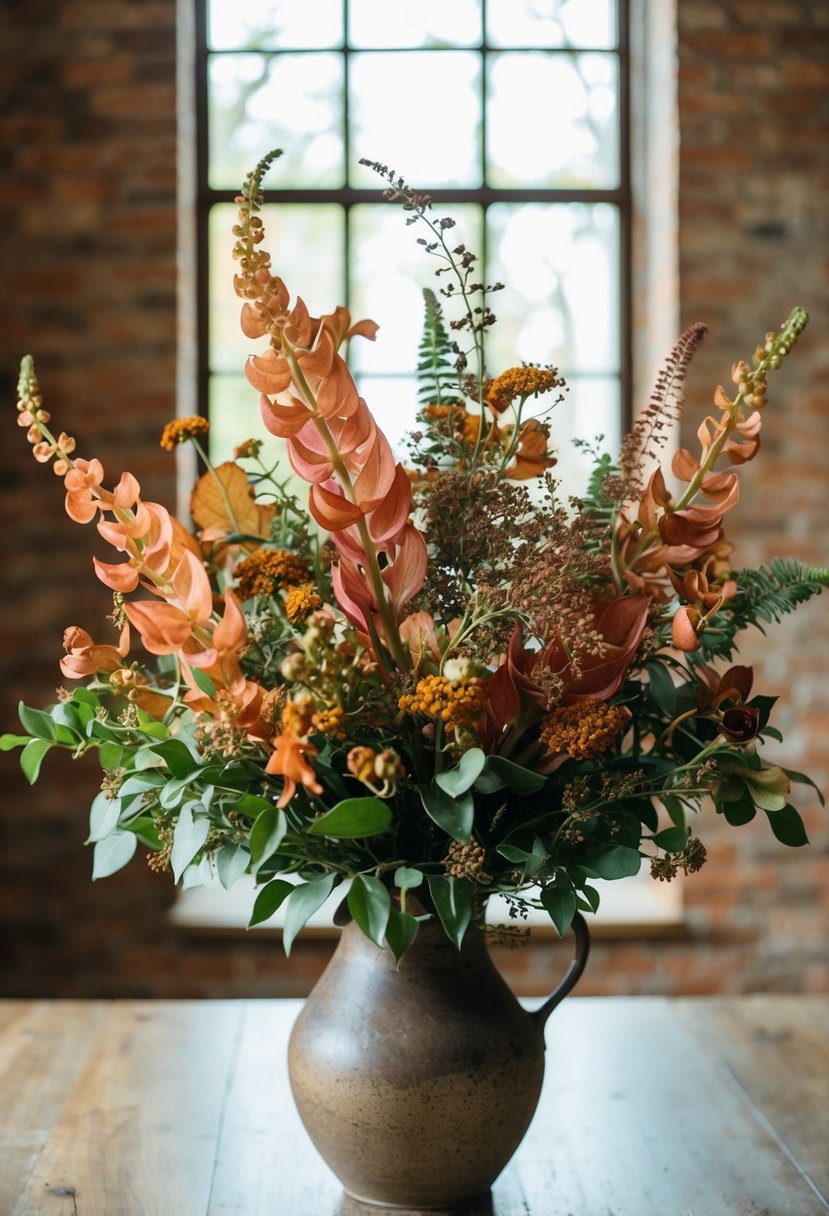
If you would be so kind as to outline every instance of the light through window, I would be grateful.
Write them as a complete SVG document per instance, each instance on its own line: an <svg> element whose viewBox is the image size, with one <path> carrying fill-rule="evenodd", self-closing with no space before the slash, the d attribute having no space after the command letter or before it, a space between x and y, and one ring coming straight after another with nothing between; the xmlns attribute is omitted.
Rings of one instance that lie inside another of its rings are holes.
<svg viewBox="0 0 829 1216"><path fill-rule="evenodd" d="M240 373L249 345L238 330L238 301L232 290L233 198L245 174L272 146L284 149L268 180L264 216L275 269L315 314L346 302L356 318L369 316L382 326L377 343L355 342L349 355L362 393L393 442L414 425L416 392L413 374L423 309L421 287L434 285L433 268L398 209L381 201L382 181L358 161L363 157L387 162L416 188L433 194L437 214L452 214L460 241L480 254L485 281L502 280L508 289L490 299L498 320L487 340L487 368L492 375L522 360L555 364L571 386L553 421L553 439L564 448L571 437L604 434L612 451L620 434L627 383L627 167L624 8L614 0L313 0L210 0L199 12L200 184L200 391L212 418L215 450L223 452L260 429L257 398Z"/></svg>

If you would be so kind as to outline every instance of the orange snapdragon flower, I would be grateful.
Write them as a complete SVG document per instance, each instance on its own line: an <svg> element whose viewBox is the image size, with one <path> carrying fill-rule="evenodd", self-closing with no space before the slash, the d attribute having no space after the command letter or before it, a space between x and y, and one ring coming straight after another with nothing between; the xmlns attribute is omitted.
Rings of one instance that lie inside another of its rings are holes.
<svg viewBox="0 0 829 1216"><path fill-rule="evenodd" d="M66 654L60 661L60 667L64 676L71 679L77 679L101 673L110 673L121 668L130 648L130 633L129 626L126 622L121 631L117 647L110 644L95 644L89 634L79 626L71 626L66 629L63 636L63 644Z"/></svg>

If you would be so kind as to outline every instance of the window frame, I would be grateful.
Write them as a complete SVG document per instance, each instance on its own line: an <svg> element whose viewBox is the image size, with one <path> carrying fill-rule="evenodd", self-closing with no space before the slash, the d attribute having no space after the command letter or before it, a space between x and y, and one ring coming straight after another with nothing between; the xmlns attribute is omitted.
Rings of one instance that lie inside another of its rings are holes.
<svg viewBox="0 0 829 1216"><path fill-rule="evenodd" d="M631 238L633 223L630 114L630 0L617 0L618 40L616 47L604 51L617 57L619 98L618 115L619 181L615 188L567 189L558 188L502 189L489 186L435 189L435 197L442 211L462 202L480 205L485 219L486 208L493 203L608 203L617 208L619 220L619 278L618 282L620 431L625 435L632 423L632 257ZM209 266L209 219L213 205L234 202L238 189L217 189L209 185L209 56L214 53L208 43L208 0L195 0L195 107L196 129L195 249L196 395L199 413L208 416L210 399ZM356 204L378 204L383 189L379 179L377 188L345 187L316 189L286 189L268 185L266 199L269 204L333 203L343 207L345 224L344 273L347 293L350 282L349 213ZM347 0L345 0L344 41L332 50L342 53L345 62L343 112L346 166L351 163L348 82L349 56L358 49L360 54L384 53L388 48L353 48L348 42ZM485 41L464 49L482 55L483 91L486 87L486 53L504 50ZM486 109L484 92L481 120L481 158L486 157ZM545 50L552 54L572 52L572 48L510 47L509 51ZM482 226L481 266L486 267L486 222ZM269 55L304 53L293 49L285 51L271 50L260 52ZM486 0L482 0L484 30L486 29ZM457 49L424 47L424 52ZM330 307L348 303L347 299L330 302ZM404 48L414 54L421 48ZM580 53L594 48L575 48ZM227 54L251 52L222 51Z"/></svg>

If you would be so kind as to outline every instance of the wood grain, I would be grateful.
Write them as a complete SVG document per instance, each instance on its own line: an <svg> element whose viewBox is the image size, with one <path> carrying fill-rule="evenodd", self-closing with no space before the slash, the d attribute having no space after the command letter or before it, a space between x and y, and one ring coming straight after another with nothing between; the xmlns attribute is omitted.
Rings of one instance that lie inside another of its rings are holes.
<svg viewBox="0 0 829 1216"><path fill-rule="evenodd" d="M0 1216L369 1216L378 1212L350 1201L311 1145L290 1099L285 1058L287 1039L300 1003L295 1001L242 1002L0 1003ZM569 998L547 1024L548 1073L537 1116L523 1145L486 1199L457 1216L784 1216L824 1216L829 1210L829 1007L827 998L760 996L744 998Z"/></svg>

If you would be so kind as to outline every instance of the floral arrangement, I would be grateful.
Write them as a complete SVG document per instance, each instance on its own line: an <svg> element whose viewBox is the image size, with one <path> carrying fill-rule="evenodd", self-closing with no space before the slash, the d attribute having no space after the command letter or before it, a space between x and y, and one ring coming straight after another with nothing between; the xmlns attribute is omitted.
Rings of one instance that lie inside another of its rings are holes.
<svg viewBox="0 0 829 1216"><path fill-rule="evenodd" d="M202 447L208 420L182 417L165 427L162 447L191 442L206 466L191 499L193 530L142 494L128 471L109 489L100 461L75 455L75 439L50 429L30 357L22 363L18 412L36 457L64 480L69 517L96 530L124 560L94 562L96 575L113 592L116 641L99 644L79 625L66 629L61 671L72 684L49 710L20 706L24 734L3 736L2 748L22 747L21 764L32 782L51 747L97 753L104 779L89 813L95 879L118 871L144 843L150 866L192 886L216 872L224 887L251 873L258 887L250 924L264 922L285 902L284 948L338 884L349 878L348 912L370 938L402 957L424 917L437 916L456 946L490 894L505 895L515 916L543 907L562 935L577 912L598 908L597 880L635 875L645 857L658 881L700 869L706 853L689 820L705 800L733 826L764 812L783 845L805 844L803 821L789 799L791 785L809 778L762 760L775 698L753 691L751 668L733 664L739 631L775 621L827 585L829 573L779 558L757 569L734 569L723 523L739 496L739 469L757 455L769 373L779 368L808 321L801 308L733 369L733 397L720 386L698 431L699 451L680 450L662 462L669 423L679 415L682 381L705 328L694 324L680 338L617 460L584 442L593 470L582 496L563 501L556 481L550 409L529 417L529 399L560 400L564 382L555 368L523 365L490 377L484 360L492 294L503 287L476 282L476 257L452 235L453 224L383 165L373 165L437 262L438 291L427 291L419 368L421 410L405 464L396 460L340 354L350 339L375 339L373 322L353 323L345 308L315 319L274 272L263 242L261 180L278 153L270 153L245 181L234 231L242 330L265 349L248 357L245 376L260 396L263 424L309 489L306 510L281 478L270 442L252 438L215 467Z"/></svg>

